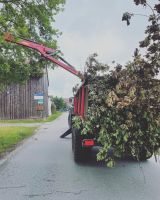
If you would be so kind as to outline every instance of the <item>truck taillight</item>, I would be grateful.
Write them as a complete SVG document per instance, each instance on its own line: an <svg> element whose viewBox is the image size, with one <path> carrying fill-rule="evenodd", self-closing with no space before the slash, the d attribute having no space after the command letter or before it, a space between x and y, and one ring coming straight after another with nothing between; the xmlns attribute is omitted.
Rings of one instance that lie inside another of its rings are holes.
<svg viewBox="0 0 160 200"><path fill-rule="evenodd" d="M83 147L91 147L95 145L94 140L92 139L84 139L82 143Z"/></svg>

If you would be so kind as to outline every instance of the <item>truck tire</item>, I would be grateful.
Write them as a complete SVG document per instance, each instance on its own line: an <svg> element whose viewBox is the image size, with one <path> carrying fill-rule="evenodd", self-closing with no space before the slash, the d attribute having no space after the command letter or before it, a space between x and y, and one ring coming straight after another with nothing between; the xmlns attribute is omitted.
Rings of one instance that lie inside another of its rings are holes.
<svg viewBox="0 0 160 200"><path fill-rule="evenodd" d="M72 126L72 117L70 112L68 115L68 125L70 129Z"/></svg>
<svg viewBox="0 0 160 200"><path fill-rule="evenodd" d="M139 154L139 159L140 161L144 161L152 157L153 153L150 153L150 155L147 155L147 151L144 149L142 149Z"/></svg>
<svg viewBox="0 0 160 200"><path fill-rule="evenodd" d="M83 152L84 154L82 144L82 138L78 129L73 128L72 131L72 147L74 158L75 161L78 162L82 161L83 157Z"/></svg>
<svg viewBox="0 0 160 200"><path fill-rule="evenodd" d="M146 152L145 148L142 147L139 151L138 159L137 157L132 155L131 152L131 150L127 149L125 154L125 158L126 157L133 160L138 161L136 160L143 161L144 161L152 157L153 153L151 151L150 155L147 155L147 150Z"/></svg>
<svg viewBox="0 0 160 200"><path fill-rule="evenodd" d="M83 148L82 143L83 137L81 135L80 130L73 128L72 129L72 149L74 157L75 162L79 162L86 161L90 158L91 154L91 148Z"/></svg>
<svg viewBox="0 0 160 200"><path fill-rule="evenodd" d="M74 115L73 108L70 108L69 110L68 119L68 123L70 129L72 126L72 118Z"/></svg>

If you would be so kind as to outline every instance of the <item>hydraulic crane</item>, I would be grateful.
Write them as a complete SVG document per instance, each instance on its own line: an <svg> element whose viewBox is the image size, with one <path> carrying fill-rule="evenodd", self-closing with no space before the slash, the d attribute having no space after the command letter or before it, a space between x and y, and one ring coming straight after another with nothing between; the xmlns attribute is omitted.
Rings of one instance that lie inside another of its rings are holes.
<svg viewBox="0 0 160 200"><path fill-rule="evenodd" d="M41 55L43 57L57 65L61 67L78 77L82 80L83 80L83 75L78 71L71 65L65 60L60 56L57 54L57 50L50 48L47 47L42 44L40 44L31 40L26 39L19 37L18 38L13 36L11 33L5 33L4 38L7 42L15 43L19 45L33 49L39 52ZM60 60L58 60L54 57L55 55Z"/></svg>

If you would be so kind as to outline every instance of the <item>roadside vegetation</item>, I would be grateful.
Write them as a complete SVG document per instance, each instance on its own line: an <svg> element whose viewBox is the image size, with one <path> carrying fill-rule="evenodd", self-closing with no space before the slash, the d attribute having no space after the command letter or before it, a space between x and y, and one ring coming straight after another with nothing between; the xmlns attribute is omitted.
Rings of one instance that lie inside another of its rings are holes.
<svg viewBox="0 0 160 200"><path fill-rule="evenodd" d="M51 48L57 48L57 43L56 38L61 34L60 31L55 28L55 18L58 13L62 11L66 0L55 0L57 1L49 0L45 1L29 0L0 0L0 42L1 46L0 51L0 90L4 89L7 85L20 83L19 84L25 83L30 77L40 77L43 73L44 66L46 66L42 60L39 54L29 49L14 45L8 45L4 40L4 32L10 32L17 36L21 36L25 38L31 39L40 43L42 43ZM49 63L48 61L47 66L55 67ZM16 70L14 69L16 65Z"/></svg>
<svg viewBox="0 0 160 200"><path fill-rule="evenodd" d="M0 127L0 158L7 152L9 152L13 150L19 142L20 142L29 137L33 135L35 131L38 127L39 126L27 127L22 127L14 126L16 127L10 126L6 126L4 127ZM33 119L23 120L1 120L0 123L37 123L41 123L50 122L58 118L62 113L57 111L55 113L50 116L46 119L42 120L44 119L31 120Z"/></svg>
<svg viewBox="0 0 160 200"><path fill-rule="evenodd" d="M62 113L58 111L57 111L52 114L52 115L45 119L24 119L10 120L0 120L0 123L41 123L50 122L58 118Z"/></svg>
<svg viewBox="0 0 160 200"><path fill-rule="evenodd" d="M52 111L56 110L59 111L65 111L67 109L67 105L63 98L62 97L58 97L56 96L51 98L52 104Z"/></svg>
<svg viewBox="0 0 160 200"><path fill-rule="evenodd" d="M0 127L0 157L5 153L10 151L14 149L19 142L31 136L35 131L37 127Z"/></svg>

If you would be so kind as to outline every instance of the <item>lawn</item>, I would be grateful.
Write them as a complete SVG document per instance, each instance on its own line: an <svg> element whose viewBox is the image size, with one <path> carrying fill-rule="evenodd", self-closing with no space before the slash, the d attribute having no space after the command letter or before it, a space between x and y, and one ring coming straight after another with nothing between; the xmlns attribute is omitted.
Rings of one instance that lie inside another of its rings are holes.
<svg viewBox="0 0 160 200"><path fill-rule="evenodd" d="M57 111L58 112L56 112L47 118L45 119L22 119L18 120L20 119L16 120L0 120L0 123L37 123L50 122L54 120L59 117L62 113Z"/></svg>
<svg viewBox="0 0 160 200"><path fill-rule="evenodd" d="M0 155L5 152L8 151L12 150L18 143L26 138L27 138L33 134L37 127L0 127Z"/></svg>

